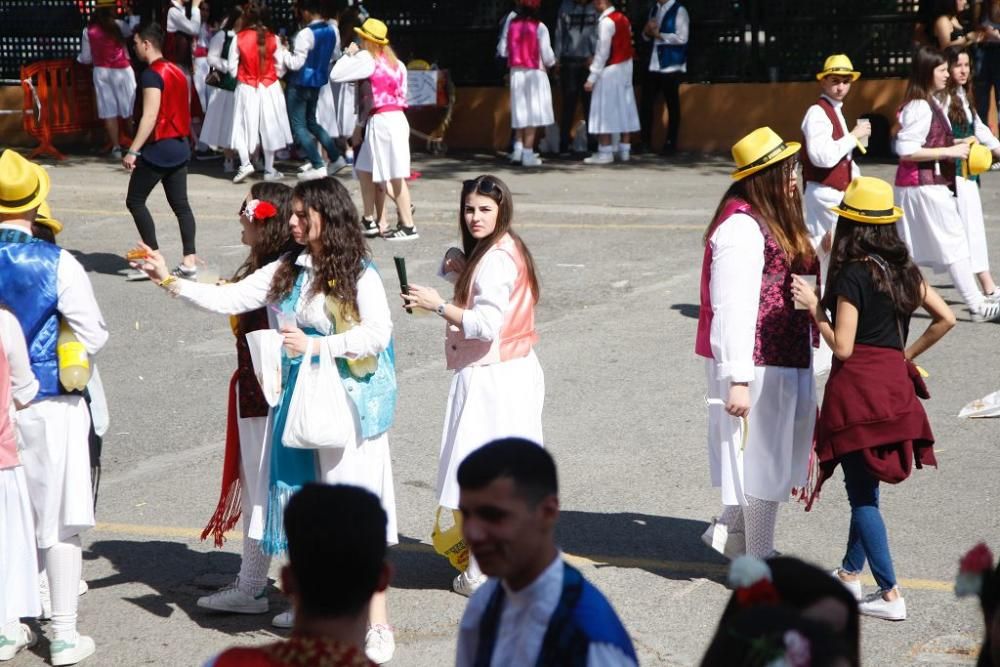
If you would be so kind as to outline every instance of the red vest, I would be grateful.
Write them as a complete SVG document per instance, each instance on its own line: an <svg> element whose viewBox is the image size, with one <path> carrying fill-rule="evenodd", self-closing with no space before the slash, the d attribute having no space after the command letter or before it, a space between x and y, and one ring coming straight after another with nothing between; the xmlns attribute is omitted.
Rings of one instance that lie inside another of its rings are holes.
<svg viewBox="0 0 1000 667"><path fill-rule="evenodd" d="M161 77L164 83L153 136L154 141L179 137L188 137L190 133L190 107L188 82L183 71L176 65L162 58L154 62L148 66Z"/></svg>
<svg viewBox="0 0 1000 667"><path fill-rule="evenodd" d="M832 168L819 168L812 164L809 158L808 147L804 136L803 143L805 150L801 151L803 175L805 182L815 182L844 192L851 181L852 171L852 162L850 153L844 157ZM832 138L837 141L846 135L831 101L822 96L817 103L825 113L833 126Z"/></svg>
<svg viewBox="0 0 1000 667"><path fill-rule="evenodd" d="M239 82L255 87L259 85L269 86L278 80L274 62L274 54L277 48L277 42L274 34L268 31L265 37L265 57L264 70L261 71L256 29L248 29L239 32L236 38L239 52L239 62L237 76Z"/></svg>
<svg viewBox="0 0 1000 667"><path fill-rule="evenodd" d="M613 65L633 59L634 51L632 42L631 27L629 20L622 12L616 10L607 16L615 23L615 30L612 40L610 54L607 62L607 66Z"/></svg>

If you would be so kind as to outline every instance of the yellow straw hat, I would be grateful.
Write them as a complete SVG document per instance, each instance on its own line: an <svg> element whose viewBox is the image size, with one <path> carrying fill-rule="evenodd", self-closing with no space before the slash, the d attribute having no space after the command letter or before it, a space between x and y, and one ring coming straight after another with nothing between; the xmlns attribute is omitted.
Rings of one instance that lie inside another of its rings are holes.
<svg viewBox="0 0 1000 667"><path fill-rule="evenodd" d="M372 18L367 18L360 28L354 28L355 32L362 38L380 45L386 45L390 42L387 37L388 30L386 24L379 20Z"/></svg>
<svg viewBox="0 0 1000 667"><path fill-rule="evenodd" d="M902 209L894 205L892 185L883 180L872 177L857 177L848 186L841 204L830 209L839 215L854 221L871 224L892 224L903 215Z"/></svg>
<svg viewBox="0 0 1000 667"><path fill-rule="evenodd" d="M861 75L859 71L854 71L853 66L849 58L843 54L837 54L827 57L822 71L816 75L817 80L821 80L825 77L831 75L837 75L850 76L852 81L856 81Z"/></svg>
<svg viewBox="0 0 1000 667"><path fill-rule="evenodd" d="M20 213L36 209L50 191L50 181L48 173L43 167L29 161L14 151L7 149L0 156L0 213Z"/></svg>
<svg viewBox="0 0 1000 667"><path fill-rule="evenodd" d="M992 163L992 152L985 146L979 143L975 143L970 146L970 151L968 159L964 161L962 166L963 176L976 176L989 170Z"/></svg>
<svg viewBox="0 0 1000 667"><path fill-rule="evenodd" d="M45 226L51 229L53 233L57 235L63 230L63 226L61 222L53 218L48 203L44 201L40 204L35 220L39 224Z"/></svg>
<svg viewBox="0 0 1000 667"><path fill-rule="evenodd" d="M755 130L738 141L732 148L732 155L737 168L732 174L733 180L740 180L769 166L794 155L802 147L799 142L784 142L780 136L769 127L763 127Z"/></svg>

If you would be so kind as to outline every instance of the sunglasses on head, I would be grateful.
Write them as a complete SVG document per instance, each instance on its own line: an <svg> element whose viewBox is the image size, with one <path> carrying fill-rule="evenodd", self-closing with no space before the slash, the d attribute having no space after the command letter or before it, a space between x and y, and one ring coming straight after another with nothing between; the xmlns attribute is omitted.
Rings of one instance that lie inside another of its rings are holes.
<svg viewBox="0 0 1000 667"><path fill-rule="evenodd" d="M498 185L492 178L483 178L481 179L471 179L463 181L463 193L467 194L475 190L478 194L488 195L495 194L498 198L502 194Z"/></svg>

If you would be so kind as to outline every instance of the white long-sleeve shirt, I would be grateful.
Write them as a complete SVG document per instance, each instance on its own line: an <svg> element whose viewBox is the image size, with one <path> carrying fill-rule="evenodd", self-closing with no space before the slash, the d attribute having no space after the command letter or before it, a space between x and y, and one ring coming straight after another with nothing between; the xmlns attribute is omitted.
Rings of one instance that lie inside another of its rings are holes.
<svg viewBox="0 0 1000 667"><path fill-rule="evenodd" d="M480 261L473 283L470 287L472 295L472 304L463 311L462 325L463 333L466 339L476 339L491 342L499 337L504 319L517 278L517 267L508 253L495 247L486 253Z"/></svg>
<svg viewBox="0 0 1000 667"><path fill-rule="evenodd" d="M208 48L207 60L210 67L224 73L235 75L235 71L229 69L229 59L223 58L222 51L226 37L228 36L235 37L233 32L228 30L218 30L212 37L209 43ZM231 44L231 50L235 50L235 44Z"/></svg>
<svg viewBox="0 0 1000 667"><path fill-rule="evenodd" d="M958 88L957 93L962 103L965 113L967 121L973 124L975 138L988 149L994 151L1000 148L1000 139L993 135L989 127L984 124L976 112L972 110L968 102L967 96L962 88Z"/></svg>
<svg viewBox="0 0 1000 667"><path fill-rule="evenodd" d="M933 114L928 102L924 100L912 100L904 106L899 115L900 129L896 137L895 149L898 156L908 156L921 149L926 141L930 128ZM950 123L947 119L946 107L935 101L941 109L950 128Z"/></svg>
<svg viewBox="0 0 1000 667"><path fill-rule="evenodd" d="M717 366L717 379L733 382L748 382L754 380L754 362L753 357L764 263L764 238L756 221L747 214L736 213L720 223L709 240L712 250L710 285L710 299L713 315L710 334L712 353Z"/></svg>
<svg viewBox="0 0 1000 667"><path fill-rule="evenodd" d="M58 263L56 284L57 294L57 309L62 318L71 328L90 355L96 355L107 341L109 333L94 294L92 286L84 268L76 258L65 249L61 249ZM18 225L7 223L0 223L0 229L10 229L30 234L30 230Z"/></svg>
<svg viewBox="0 0 1000 667"><path fill-rule="evenodd" d="M480 636L480 625L487 606L498 585L504 587L505 597L490 665L494 667L503 667L511 665L533 665L537 662L549 621L557 606L563 590L564 567L563 557L559 555L535 581L519 591L512 591L505 583L490 578L469 600L460 624L455 667L470 667L474 665ZM594 642L588 648L587 667L633 667L637 664L614 645Z"/></svg>
<svg viewBox="0 0 1000 667"><path fill-rule="evenodd" d="M652 41L653 47L649 67L649 71L666 73L675 72L686 72L686 62L661 68L659 62L656 46L661 44L672 45L685 45L689 42L690 22L689 12L682 5L678 10L675 23L675 32L671 33L660 32ZM655 13L650 18L655 19L657 26L662 26L663 18L678 0L669 0L658 5ZM649 42L650 38L643 33L643 38Z"/></svg>
<svg viewBox="0 0 1000 667"><path fill-rule="evenodd" d="M299 30L296 34L293 43L293 49L290 51L286 51L284 57L285 65L288 71L298 71L303 67L308 57L309 52L315 47L315 35L312 29L307 26ZM321 19L317 19L309 25L325 22ZM331 59L331 63L335 58L333 53ZM336 53L336 39L335 40L335 50Z"/></svg>
<svg viewBox="0 0 1000 667"><path fill-rule="evenodd" d="M37 395L39 384L31 368L29 354L23 332L15 315L6 309L0 308L0 337L7 360L9 368L11 387L11 396L17 404L26 405Z"/></svg>
<svg viewBox="0 0 1000 667"><path fill-rule="evenodd" d="M344 83L368 79L375 73L375 61L372 55L366 50L360 50L352 55L345 55L336 61L331 71L330 78L331 82Z"/></svg>
<svg viewBox="0 0 1000 667"><path fill-rule="evenodd" d="M518 14L514 11L510 11L501 24L500 34L496 49L496 55L500 58L508 58L508 50L507 43L508 31L510 23Z"/></svg>
<svg viewBox="0 0 1000 667"><path fill-rule="evenodd" d="M311 294L313 271L311 256L304 252L295 261L306 273L305 282L294 309L299 327L312 327L320 333L319 348L313 347L313 353L353 359L377 355L389 346L393 326L384 288L378 273L371 267L367 268L358 281L357 290L358 311L360 322L346 332L332 334L333 324L325 310L325 297L321 294ZM269 305L268 294L275 273L280 263L279 259L265 266L239 282L218 286L182 280L175 283L180 297L205 310L229 315L247 312ZM268 308L268 316L272 327L276 328L276 316L272 308Z"/></svg>
<svg viewBox="0 0 1000 667"><path fill-rule="evenodd" d="M843 103L822 95L832 105L836 116L845 135L838 140L833 139L833 125L823 109L818 103L810 106L802 122L801 129L806 141L806 147L809 160L815 166L822 169L831 169L846 156L850 156L857 144L856 140L850 132L842 112ZM852 179L860 176L860 170L852 160Z"/></svg>
<svg viewBox="0 0 1000 667"><path fill-rule="evenodd" d="M77 61L85 65L93 64L93 61L88 31L90 26L83 28L82 35L81 48L77 58ZM117 18L116 23L121 31L123 37L127 40L132 34L132 26Z"/></svg>
<svg viewBox="0 0 1000 667"><path fill-rule="evenodd" d="M603 71L610 56L612 42L616 29L614 21L608 17L615 9L613 6L603 11L598 20L597 31L598 38L595 52L589 70L588 82L594 83Z"/></svg>
<svg viewBox="0 0 1000 667"><path fill-rule="evenodd" d="M199 34L201 23L201 16L200 11L196 9L192 11L190 19L187 17L183 4L180 0L171 0L171 6L168 10L167 14L166 29L166 33L177 32L185 33L196 38Z"/></svg>

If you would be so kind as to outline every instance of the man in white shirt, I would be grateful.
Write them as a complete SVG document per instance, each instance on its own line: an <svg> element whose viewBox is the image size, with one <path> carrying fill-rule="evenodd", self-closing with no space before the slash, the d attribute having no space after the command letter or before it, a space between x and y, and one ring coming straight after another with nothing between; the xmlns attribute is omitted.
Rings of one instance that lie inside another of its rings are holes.
<svg viewBox="0 0 1000 667"><path fill-rule="evenodd" d="M665 156L674 154L678 147L678 138L681 119L679 88L683 76L686 72L690 19L687 9L676 0L657 0L650 10L647 23L643 27L642 36L652 47L648 69L642 85L640 112L642 139L646 149L651 150L654 105L657 96L662 95L668 112L667 137L661 152Z"/></svg>
<svg viewBox="0 0 1000 667"><path fill-rule="evenodd" d="M47 574L51 601L51 665L72 665L95 653L94 640L77 632L77 599L81 579L82 559L80 533L94 525L88 440L90 416L83 397L79 392L68 393L60 384L57 348L61 325L68 325L89 356L95 355L107 341L108 332L84 268L69 252L33 237L30 227L51 186L46 170L7 149L0 159L0 301L16 316L26 336L32 369L39 382L39 391L34 402L18 414L17 431L23 446L21 455L36 526L36 536L40 562Z"/></svg>
<svg viewBox="0 0 1000 667"><path fill-rule="evenodd" d="M522 438L508 438L491 442L468 456L458 469L463 536L483 572L491 578L471 597L460 625L455 667L525 665L557 665L576 664L570 657L585 655L587 666L634 667L638 663L631 639L605 597L564 560L553 537L560 510L555 462L543 447Z"/></svg>

